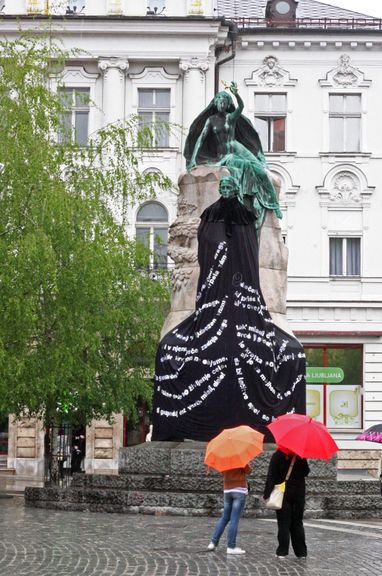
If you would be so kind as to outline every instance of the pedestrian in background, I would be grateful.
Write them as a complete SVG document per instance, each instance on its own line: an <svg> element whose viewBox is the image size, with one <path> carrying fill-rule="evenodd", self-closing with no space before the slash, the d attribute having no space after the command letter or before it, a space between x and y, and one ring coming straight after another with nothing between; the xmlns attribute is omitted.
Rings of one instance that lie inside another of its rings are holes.
<svg viewBox="0 0 382 576"><path fill-rule="evenodd" d="M289 551L290 540L295 554L299 558L306 558L307 554L307 550L303 520L305 504L305 478L309 473L310 470L306 459L300 457L280 446L279 445L277 450L272 456L270 462L263 496L265 500L269 498L274 486L285 481L291 463L294 456L296 457L288 480L286 484L282 508L276 511L278 528L278 546L275 555L281 558L288 556Z"/></svg>
<svg viewBox="0 0 382 576"><path fill-rule="evenodd" d="M211 551L216 548L228 522L229 524L227 538L227 554L239 555L240 554L245 554L245 550L236 546L236 540L239 522L245 506L246 498L248 494L248 484L247 477L251 471L251 467L247 465L243 468L234 468L223 472L224 488L224 508L223 513L216 525L210 542L207 549Z"/></svg>

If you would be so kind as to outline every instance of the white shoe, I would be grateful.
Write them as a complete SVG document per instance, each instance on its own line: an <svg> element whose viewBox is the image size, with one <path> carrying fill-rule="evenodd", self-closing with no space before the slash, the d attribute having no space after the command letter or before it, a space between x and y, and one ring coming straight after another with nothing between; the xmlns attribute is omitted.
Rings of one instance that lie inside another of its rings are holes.
<svg viewBox="0 0 382 576"><path fill-rule="evenodd" d="M239 555L247 553L246 552L246 551L238 547L234 547L236 548L227 548L227 554Z"/></svg>
<svg viewBox="0 0 382 576"><path fill-rule="evenodd" d="M215 550L216 546L213 542L210 542L207 548L208 551L212 551Z"/></svg>

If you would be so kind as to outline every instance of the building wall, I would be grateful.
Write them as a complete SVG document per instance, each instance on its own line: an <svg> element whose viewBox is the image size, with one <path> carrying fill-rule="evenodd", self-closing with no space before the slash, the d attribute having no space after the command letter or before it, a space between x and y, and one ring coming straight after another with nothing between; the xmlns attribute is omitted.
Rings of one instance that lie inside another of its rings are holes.
<svg viewBox="0 0 382 576"><path fill-rule="evenodd" d="M284 215L282 227L289 253L288 317L292 328L304 344L362 344L364 353L363 374L363 427L382 421L382 262L378 248L381 243L381 207L382 142L379 135L380 95L382 90L381 51L372 32L337 33L330 32L259 30L239 35L235 58L220 67L219 80L236 81L245 104L245 114L253 120L255 115L254 94L287 94L286 127L286 151L266 154L270 169L282 180L282 191L280 200ZM89 1L86 13L90 19L77 17L57 22L57 30L66 47L85 50L86 54L75 57L65 70L65 82L71 86L89 86L96 106L91 110L89 133L136 112L138 87L165 87L171 90L170 120L183 128L171 136L169 147L144 157L142 168L160 170L173 180L174 188L157 199L168 211L170 224L175 218L177 197L176 181L184 166L182 151L188 127L213 96L215 77L215 48L229 45L228 27L213 19L169 20L158 18L122 19L91 18ZM329 94L361 94L361 148L359 153L331 153L329 143ZM329 237L350 236L361 238L361 276L352 278L329 277ZM144 15L148 2L105 2L91 14ZM213 14L214 2L206 0L201 5L190 1L179 3L167 1L167 16L185 16L192 10L202 10L205 17ZM354 441L356 429L334 434L342 449L368 449L368 444ZM27 4L21 0L7 0L4 14L24 14ZM18 36L20 23L8 16L1 25L8 38ZM127 233L134 235L138 206L130 206ZM40 29L44 20L21 19L21 27ZM88 452L88 469L103 468ZM344 54L350 58L344 70L340 59ZM273 68L268 67L269 57L275 58ZM121 434L119 429L113 446L117 445Z"/></svg>
<svg viewBox="0 0 382 576"><path fill-rule="evenodd" d="M255 116L254 93L287 93L286 152L266 154L270 167L282 180L281 204L284 212L282 227L289 250L288 291L288 318L292 328L304 344L362 344L364 352L363 377L363 424L365 428L381 421L382 407L381 355L382 351L382 261L377 248L382 240L379 222L382 207L381 182L382 157L378 126L380 113L378 100L382 87L380 49L367 34L361 33L357 36L313 33L298 34L258 32L240 37L236 59L222 66L220 77L225 80L235 79L246 104L245 112L253 121ZM361 94L361 147L359 153L330 153L329 136L329 94ZM349 237L356 236L361 239L361 275L357 277L330 277L329 272L329 237ZM366 442L355 442L356 429L333 434L343 449L370 449ZM340 58L343 54L349 56L348 77L341 76ZM269 56L276 58L279 74L274 74L263 62Z"/></svg>

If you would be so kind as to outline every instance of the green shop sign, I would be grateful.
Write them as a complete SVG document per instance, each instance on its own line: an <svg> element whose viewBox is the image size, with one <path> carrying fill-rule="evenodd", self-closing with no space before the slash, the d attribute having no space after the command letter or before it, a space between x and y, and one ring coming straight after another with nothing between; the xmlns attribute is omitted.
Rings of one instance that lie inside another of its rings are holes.
<svg viewBox="0 0 382 576"><path fill-rule="evenodd" d="M337 384L342 382L344 378L344 372L342 368L336 367L307 367L306 372L306 382L311 384L316 383L326 383Z"/></svg>

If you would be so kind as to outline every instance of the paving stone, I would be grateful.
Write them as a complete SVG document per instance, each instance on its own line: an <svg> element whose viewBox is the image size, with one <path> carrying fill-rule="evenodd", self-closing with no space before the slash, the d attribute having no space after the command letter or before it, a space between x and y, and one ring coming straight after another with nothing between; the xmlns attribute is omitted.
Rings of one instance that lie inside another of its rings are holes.
<svg viewBox="0 0 382 576"><path fill-rule="evenodd" d="M382 563L382 521L332 522L325 520L305 520L309 556L306 562L301 562L292 555L282 561L275 557L276 537L276 524L274 519L242 518L239 530L238 545L247 550L247 555L239 557L227 557L225 534L216 552L206 551L216 519L178 516L134 515L56 511L34 508L25 508L21 498L0 501L0 576L7 576L351 576L380 576Z"/></svg>

